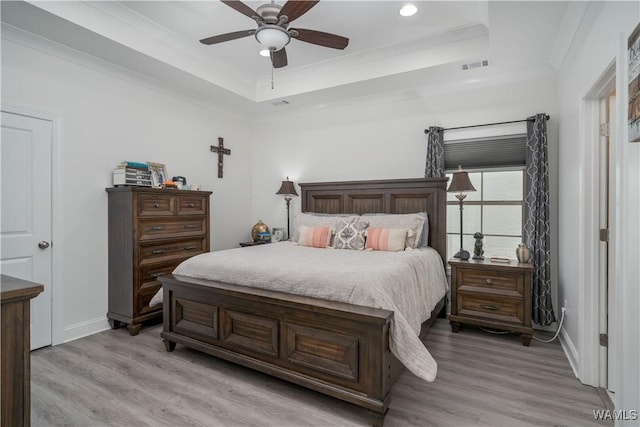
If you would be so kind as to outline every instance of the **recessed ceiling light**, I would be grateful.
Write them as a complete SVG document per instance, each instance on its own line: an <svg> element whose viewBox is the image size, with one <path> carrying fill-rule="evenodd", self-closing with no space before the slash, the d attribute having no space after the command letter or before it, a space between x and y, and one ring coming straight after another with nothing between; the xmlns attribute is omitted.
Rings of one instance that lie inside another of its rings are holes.
<svg viewBox="0 0 640 427"><path fill-rule="evenodd" d="M414 15L417 11L418 10L416 6L412 4L405 4L399 11L400 15L406 17Z"/></svg>
<svg viewBox="0 0 640 427"><path fill-rule="evenodd" d="M270 50L266 49L264 49L259 51L259 54L264 57L270 57Z"/></svg>

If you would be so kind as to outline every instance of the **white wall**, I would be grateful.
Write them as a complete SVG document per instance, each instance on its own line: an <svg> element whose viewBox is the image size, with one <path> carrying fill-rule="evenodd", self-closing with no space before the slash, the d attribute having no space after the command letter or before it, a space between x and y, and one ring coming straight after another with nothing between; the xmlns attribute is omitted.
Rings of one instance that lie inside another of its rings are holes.
<svg viewBox="0 0 640 427"><path fill-rule="evenodd" d="M640 8L638 2L605 2L592 4L565 61L558 78L560 105L559 135L560 141L560 186L559 229L560 269L559 286L560 298L569 300L566 331L575 351L579 353L583 347L580 325L586 321L579 314L583 285L580 281L580 268L586 268L580 261L578 210L587 203L589 194L582 194L579 190L591 174L596 173L590 166L579 163L580 151L587 148L581 133L583 124L581 109L584 97L612 61L618 59L618 97L624 97L625 77L621 72L626 65L626 55L621 45L640 20ZM639 340L638 295L638 244L640 240L638 198L640 191L640 144L627 143L625 123L626 108L625 101L619 99L618 118L615 124L618 138L613 144L617 190L614 196L618 231L612 238L612 244L618 248L616 269L617 279L614 284L617 302L615 327L619 346L618 359L612 361L619 371L616 409L640 410ZM576 354L578 365L596 355ZM585 370L586 366L578 366L578 372Z"/></svg>
<svg viewBox="0 0 640 427"><path fill-rule="evenodd" d="M59 117L58 187L54 188L53 196L61 210L54 212L54 232L59 229L61 245L54 245L54 261L59 280L54 286L60 286L63 303L63 340L67 340L106 328L107 296L107 194L104 189L111 186L111 170L122 160L153 161L167 164L169 176L184 175L190 183L200 183L203 189L212 191L211 249L223 249L237 246L238 236L250 225L251 191L251 157L249 123L218 110L197 105L135 83L130 79L115 77L123 74L106 64L100 64L100 71L82 64L92 59L75 56L73 52L64 52L68 60L3 39L2 46L2 106L17 106L24 109L51 113ZM232 156L225 156L224 179L217 179L217 156L209 151L209 145L216 144L218 136L224 137L226 146L232 150ZM53 51L60 51L54 46L47 46Z"/></svg>
<svg viewBox="0 0 640 427"><path fill-rule="evenodd" d="M254 215L277 227L287 221L284 212L284 202L274 194L280 181L288 175L296 182L371 179L412 178L424 176L424 165L426 149L426 136L423 130L432 124L445 127L523 119L537 112L548 112L553 116L556 110L555 77L542 77L532 80L514 82L498 86L476 88L463 86L459 91L436 94L417 95L408 99L376 98L267 116L258 121L255 128L254 168ZM456 131L456 137L474 137L489 128L479 128L463 132ZM450 133L445 132L445 140Z"/></svg>

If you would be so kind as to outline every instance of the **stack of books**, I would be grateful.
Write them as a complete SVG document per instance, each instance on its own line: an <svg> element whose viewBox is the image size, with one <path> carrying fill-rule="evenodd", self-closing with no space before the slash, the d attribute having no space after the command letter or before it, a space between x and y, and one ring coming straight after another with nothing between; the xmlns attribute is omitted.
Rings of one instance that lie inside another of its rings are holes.
<svg viewBox="0 0 640 427"><path fill-rule="evenodd" d="M113 170L113 186L135 186L152 187L152 176L147 163L123 161Z"/></svg>

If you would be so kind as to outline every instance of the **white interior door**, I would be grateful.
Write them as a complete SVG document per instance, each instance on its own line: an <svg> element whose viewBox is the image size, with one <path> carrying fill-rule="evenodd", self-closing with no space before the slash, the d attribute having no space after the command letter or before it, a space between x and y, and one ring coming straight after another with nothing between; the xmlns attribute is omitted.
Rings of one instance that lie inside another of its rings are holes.
<svg viewBox="0 0 640 427"><path fill-rule="evenodd" d="M44 285L43 293L31 300L31 350L52 344L52 250L51 246L52 224L52 161L52 150L53 126L51 121L9 113L2 111L0 149L1 166L0 237L1 244L0 261L0 269L3 274L35 282Z"/></svg>
<svg viewBox="0 0 640 427"><path fill-rule="evenodd" d="M615 304L615 280L611 278L614 267L612 256L608 256L607 261L607 293L608 297L607 301L608 321L607 333L608 337L607 356L607 388L610 392L615 393L617 376L616 367L618 341L615 329L610 326L615 324L612 317L616 315ZM609 144L615 144L617 136L615 123L616 113L616 95L614 94L608 97L609 127ZM608 213L608 218L611 220L615 218L615 204L610 202L613 198L615 193L612 189L615 177L612 173L613 169L612 159L608 158L609 168L608 175L609 189L608 193L609 201L607 204ZM607 225L611 228L611 222Z"/></svg>

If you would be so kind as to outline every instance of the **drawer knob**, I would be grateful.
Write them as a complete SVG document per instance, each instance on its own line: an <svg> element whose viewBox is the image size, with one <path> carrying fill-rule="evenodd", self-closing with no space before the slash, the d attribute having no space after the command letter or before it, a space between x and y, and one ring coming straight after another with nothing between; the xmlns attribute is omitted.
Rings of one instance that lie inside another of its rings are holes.
<svg viewBox="0 0 640 427"><path fill-rule="evenodd" d="M188 206L189 208L193 208L194 207L194 203L189 203Z"/></svg>
<svg viewBox="0 0 640 427"><path fill-rule="evenodd" d="M154 226L150 228L152 229L150 230L158 231L163 229L163 227L161 226Z"/></svg>
<svg viewBox="0 0 640 427"><path fill-rule="evenodd" d="M168 272L159 272L161 273L156 273L151 276L153 278L157 278L161 276L163 276L169 274Z"/></svg>
<svg viewBox="0 0 640 427"><path fill-rule="evenodd" d="M486 310L495 311L499 309L496 306L492 305L487 305L482 304L480 307Z"/></svg>
<svg viewBox="0 0 640 427"><path fill-rule="evenodd" d="M155 208L159 208L160 206L160 204L156 202L154 202L153 207Z"/></svg>
<svg viewBox="0 0 640 427"><path fill-rule="evenodd" d="M152 254L156 255L157 254L161 254L167 252L163 249L156 249L158 250L154 250L153 249Z"/></svg>
<svg viewBox="0 0 640 427"><path fill-rule="evenodd" d="M493 280L489 278L486 279L486 284L489 285L493 285Z"/></svg>
<svg viewBox="0 0 640 427"><path fill-rule="evenodd" d="M184 226L184 228L189 229L197 228L196 227L196 225L194 224L188 224Z"/></svg>
<svg viewBox="0 0 640 427"><path fill-rule="evenodd" d="M188 250L192 250L197 248L197 246L187 246L183 249Z"/></svg>

